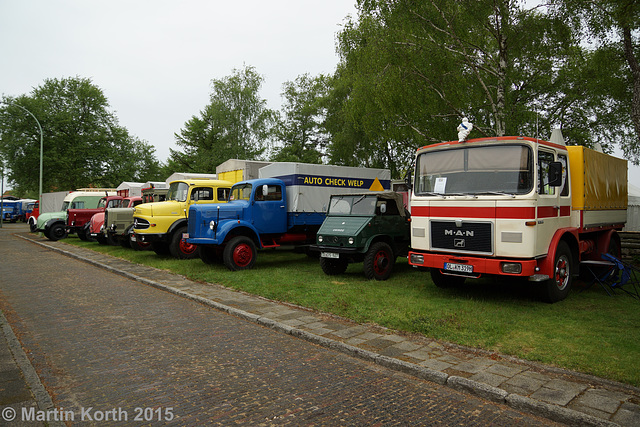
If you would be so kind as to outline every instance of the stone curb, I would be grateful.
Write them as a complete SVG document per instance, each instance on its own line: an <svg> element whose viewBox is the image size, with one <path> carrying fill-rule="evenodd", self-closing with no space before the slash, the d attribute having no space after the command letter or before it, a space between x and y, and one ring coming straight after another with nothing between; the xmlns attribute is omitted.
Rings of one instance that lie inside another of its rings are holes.
<svg viewBox="0 0 640 427"><path fill-rule="evenodd" d="M46 412L56 408L52 401L51 397L41 382L39 377L30 361L24 351L14 332L2 311L0 311L0 322L2 331L4 334L11 352L18 366L22 372L25 380L34 398L39 411ZM55 427L65 427L65 423L58 421L48 421L49 425Z"/></svg>
<svg viewBox="0 0 640 427"><path fill-rule="evenodd" d="M455 390L472 394L481 398L509 406L514 409L533 414L554 421L574 426L592 426L596 427L605 426L614 427L620 425L612 422L571 409L538 401L521 395L510 393L498 388L480 382L457 376L451 376L445 373L382 355L308 332L274 320L225 305L209 299L188 293L167 285L124 271L112 267L59 248L21 236L16 236L23 239L71 257L156 288L169 292L246 320L345 354L378 364L378 365L432 382L449 387Z"/></svg>

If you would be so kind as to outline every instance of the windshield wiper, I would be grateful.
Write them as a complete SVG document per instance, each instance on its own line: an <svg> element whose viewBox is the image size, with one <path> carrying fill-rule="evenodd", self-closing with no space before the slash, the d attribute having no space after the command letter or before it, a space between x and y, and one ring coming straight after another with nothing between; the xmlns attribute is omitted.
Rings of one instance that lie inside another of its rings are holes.
<svg viewBox="0 0 640 427"><path fill-rule="evenodd" d="M483 194L494 195L500 195L511 196L509 197L514 198L516 197L515 194L503 191L486 191L484 192L477 193L475 194L485 195Z"/></svg>
<svg viewBox="0 0 640 427"><path fill-rule="evenodd" d="M353 204L353 206L354 206L363 200L366 196L367 195L363 195L357 199Z"/></svg>

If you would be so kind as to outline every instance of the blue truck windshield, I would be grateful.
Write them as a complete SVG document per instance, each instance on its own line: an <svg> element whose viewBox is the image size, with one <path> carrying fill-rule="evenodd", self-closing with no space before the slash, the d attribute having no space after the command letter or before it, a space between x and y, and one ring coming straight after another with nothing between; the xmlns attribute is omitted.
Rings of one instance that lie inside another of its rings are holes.
<svg viewBox="0 0 640 427"><path fill-rule="evenodd" d="M429 151L420 154L416 161L415 185L414 190L417 195L462 195L471 194L475 195L488 194L528 194L533 188L533 158L532 151L527 145L515 145L467 146L459 146L449 149Z"/></svg>
<svg viewBox="0 0 640 427"><path fill-rule="evenodd" d="M232 187L230 196L229 201L239 200L250 200L252 188L252 184L240 184Z"/></svg>

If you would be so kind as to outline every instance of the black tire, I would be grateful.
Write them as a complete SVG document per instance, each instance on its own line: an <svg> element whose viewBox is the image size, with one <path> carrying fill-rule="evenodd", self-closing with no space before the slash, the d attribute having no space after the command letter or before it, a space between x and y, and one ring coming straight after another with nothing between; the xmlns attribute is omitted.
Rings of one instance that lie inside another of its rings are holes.
<svg viewBox="0 0 640 427"><path fill-rule="evenodd" d="M348 266L348 260L344 258L335 259L333 258L326 258L320 257L320 264L321 268L325 274L330 275L336 275L343 274L346 270Z"/></svg>
<svg viewBox="0 0 640 427"><path fill-rule="evenodd" d="M118 244L122 247L127 249L132 248L131 242L128 234L127 234L123 236L117 236L113 233L113 238L117 240Z"/></svg>
<svg viewBox="0 0 640 427"><path fill-rule="evenodd" d="M134 241L131 241L129 237L124 238L127 239L131 248L137 251L142 251L151 250L153 249L152 244L151 244L147 242L142 242L138 240ZM167 249L168 251L168 246Z"/></svg>
<svg viewBox="0 0 640 427"><path fill-rule="evenodd" d="M95 239L100 245L109 245L109 243L107 239L104 235L100 234L98 234Z"/></svg>
<svg viewBox="0 0 640 427"><path fill-rule="evenodd" d="M32 221L30 218L29 223L30 232L36 232L37 228L37 221Z"/></svg>
<svg viewBox="0 0 640 427"><path fill-rule="evenodd" d="M220 248L217 246L207 245L203 245L199 247L199 254L200 258L205 264L212 265L221 263L222 259L222 254Z"/></svg>
<svg viewBox="0 0 640 427"><path fill-rule="evenodd" d="M233 271L249 269L253 268L257 255L256 245L251 238L243 236L238 236L231 239L224 248L223 253L223 261L225 265L229 270Z"/></svg>
<svg viewBox="0 0 640 427"><path fill-rule="evenodd" d="M565 299L569 293L572 285L574 269L573 257L568 245L563 240L557 245L554 261L554 275L550 279L543 283L543 300L549 303L554 303Z"/></svg>
<svg viewBox="0 0 640 427"><path fill-rule="evenodd" d="M168 255L170 254L169 245L164 242L155 242L151 243L151 249L158 255Z"/></svg>
<svg viewBox="0 0 640 427"><path fill-rule="evenodd" d="M390 276L394 267L396 258L392 248L387 243L381 242L375 242L369 249L365 255L363 266L366 279L373 279L381 281L387 280Z"/></svg>
<svg viewBox="0 0 640 427"><path fill-rule="evenodd" d="M114 246L118 246L119 244L118 240L116 239L114 235L109 233L106 233L102 235L106 237L105 238L107 242L108 245Z"/></svg>
<svg viewBox="0 0 640 427"><path fill-rule="evenodd" d="M76 234L77 234L78 238L83 241L89 241L90 232L89 229L89 224L86 224L82 229L78 230Z"/></svg>
<svg viewBox="0 0 640 427"><path fill-rule="evenodd" d="M199 257L199 250L198 246L187 243L182 237L183 233L187 233L187 228L185 225L184 227L180 227L174 231L169 245L169 249L172 256L179 259L191 259Z"/></svg>
<svg viewBox="0 0 640 427"><path fill-rule="evenodd" d="M65 224L57 223L50 227L49 231L46 235L49 240L54 241L55 241L66 238L68 235L64 225Z"/></svg>
<svg viewBox="0 0 640 427"><path fill-rule="evenodd" d="M433 283L439 288L447 288L458 287L463 285L466 278L458 276L447 275L440 272L438 269L432 268L430 273Z"/></svg>

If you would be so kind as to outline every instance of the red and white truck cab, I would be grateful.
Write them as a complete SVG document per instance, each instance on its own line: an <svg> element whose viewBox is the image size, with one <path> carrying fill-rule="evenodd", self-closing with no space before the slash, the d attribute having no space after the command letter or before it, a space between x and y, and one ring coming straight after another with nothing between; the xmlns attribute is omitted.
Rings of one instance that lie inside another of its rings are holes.
<svg viewBox="0 0 640 427"><path fill-rule="evenodd" d="M463 142L455 141L425 146L417 151L411 198L412 225L409 261L412 266L429 268L435 285L443 287L458 284L469 278L478 278L489 275L520 277L543 284L544 299L552 303L566 298L582 260L601 260L601 253L620 254L620 239L616 231L621 230L626 221L627 195L627 161L580 146L565 146L560 130L555 130L550 141L524 137L504 137L475 139Z"/></svg>

